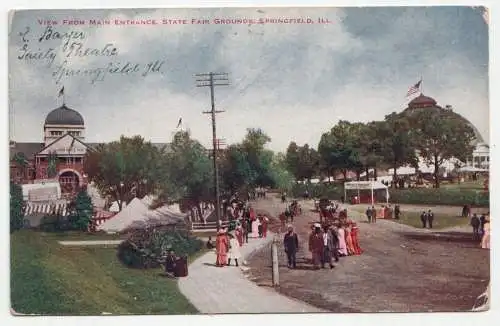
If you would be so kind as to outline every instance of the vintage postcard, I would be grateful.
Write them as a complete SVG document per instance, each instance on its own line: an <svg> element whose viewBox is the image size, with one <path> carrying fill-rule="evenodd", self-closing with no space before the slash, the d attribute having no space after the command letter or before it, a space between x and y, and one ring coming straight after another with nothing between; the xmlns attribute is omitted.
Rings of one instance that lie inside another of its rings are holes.
<svg viewBox="0 0 500 326"><path fill-rule="evenodd" d="M488 9L481 7L449 6L443 7L242 8L45 10L16 10L9 13L10 221L10 259L11 312L15 315L111 315L275 313L434 312L486 311L490 305L489 89Z"/></svg>

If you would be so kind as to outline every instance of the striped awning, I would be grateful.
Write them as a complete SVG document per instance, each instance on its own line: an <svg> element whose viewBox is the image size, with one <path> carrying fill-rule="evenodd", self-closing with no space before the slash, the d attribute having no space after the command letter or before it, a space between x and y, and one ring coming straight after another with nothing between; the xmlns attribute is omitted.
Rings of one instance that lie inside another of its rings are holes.
<svg viewBox="0 0 500 326"><path fill-rule="evenodd" d="M26 207L25 214L26 216L31 215L37 214L56 215L66 216L67 212L67 203L44 203L28 202Z"/></svg>
<svg viewBox="0 0 500 326"><path fill-rule="evenodd" d="M115 213L117 212L101 211L96 211L94 214L93 218L98 219L107 219L112 217L117 214Z"/></svg>

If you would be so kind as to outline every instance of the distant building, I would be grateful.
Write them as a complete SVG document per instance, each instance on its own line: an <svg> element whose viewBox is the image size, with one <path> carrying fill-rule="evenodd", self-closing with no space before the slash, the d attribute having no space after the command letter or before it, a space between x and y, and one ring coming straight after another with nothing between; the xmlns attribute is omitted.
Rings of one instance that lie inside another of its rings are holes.
<svg viewBox="0 0 500 326"><path fill-rule="evenodd" d="M407 108L402 112L410 115L413 111L420 110L447 110L453 113L457 117L469 125L472 129L475 135L475 140L472 142L475 147L471 157L466 162L462 162L469 166L488 169L489 165L489 147L485 142L479 131L472 123L462 116L452 110L451 106L448 105L443 108L439 106L433 98L420 94L419 96L410 101ZM452 159L443 163L442 165L448 172L454 169L455 163L459 160ZM419 170L426 170L433 171L432 167L427 166L423 161L421 157L419 157Z"/></svg>
<svg viewBox="0 0 500 326"><path fill-rule="evenodd" d="M62 106L51 111L46 117L43 129L43 142L20 142L10 141L10 171L11 181L21 184L58 181L63 194L73 194L79 189L86 186L88 181L84 169L84 161L87 151L91 150L100 143L85 143L85 127L84 120L81 114L63 104ZM55 175L49 177L49 160L55 161ZM158 146L163 146L167 144L152 144Z"/></svg>

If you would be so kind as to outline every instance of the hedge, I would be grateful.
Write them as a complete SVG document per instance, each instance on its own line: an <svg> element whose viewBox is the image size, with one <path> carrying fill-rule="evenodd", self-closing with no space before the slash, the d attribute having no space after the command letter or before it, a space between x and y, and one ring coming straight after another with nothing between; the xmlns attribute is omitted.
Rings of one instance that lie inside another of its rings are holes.
<svg viewBox="0 0 500 326"><path fill-rule="evenodd" d="M451 205L462 206L466 204L476 206L489 207L489 193L471 189L424 188L415 188L411 189L389 189L390 201L394 203L424 205ZM301 184L296 184L292 191L292 196L297 197L301 197L304 193L307 188L311 196L316 198L325 197L334 200L338 200L344 195L343 186L338 184L329 184L311 184L307 185ZM384 201L381 191L377 195L377 200Z"/></svg>
<svg viewBox="0 0 500 326"><path fill-rule="evenodd" d="M169 250L173 250L177 256L189 256L195 253L201 249L203 245L202 241L196 238L192 237L187 233L173 230L168 231L152 229L145 229L143 230L137 230L128 236L130 237L124 241L119 245L117 255L119 260L126 266L134 268L155 268L159 267L159 258Z"/></svg>

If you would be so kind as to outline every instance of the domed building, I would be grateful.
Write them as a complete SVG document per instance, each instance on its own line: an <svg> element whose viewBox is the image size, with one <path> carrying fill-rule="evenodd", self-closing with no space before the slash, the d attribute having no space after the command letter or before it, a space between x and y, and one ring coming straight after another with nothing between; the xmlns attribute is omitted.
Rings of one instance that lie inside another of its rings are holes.
<svg viewBox="0 0 500 326"><path fill-rule="evenodd" d="M83 117L80 113L63 104L63 105L49 112L46 117L43 127L43 143L22 143L10 142L11 176L12 180L19 183L31 183L37 180L57 180L60 184L62 193L73 193L86 184L86 180L83 168L83 160L91 145L85 143L85 126Z"/></svg>
<svg viewBox="0 0 500 326"><path fill-rule="evenodd" d="M407 108L401 113L411 115L412 112L420 110L446 110L452 113L457 118L463 121L471 127L475 135L475 140L472 142L475 147L472 155L465 164L471 167L488 169L489 165L489 146L485 143L484 139L478 129L469 121L464 117L453 111L451 106L447 105L444 108L438 105L436 100L430 97L421 94L410 101ZM452 164L448 169L453 169Z"/></svg>

